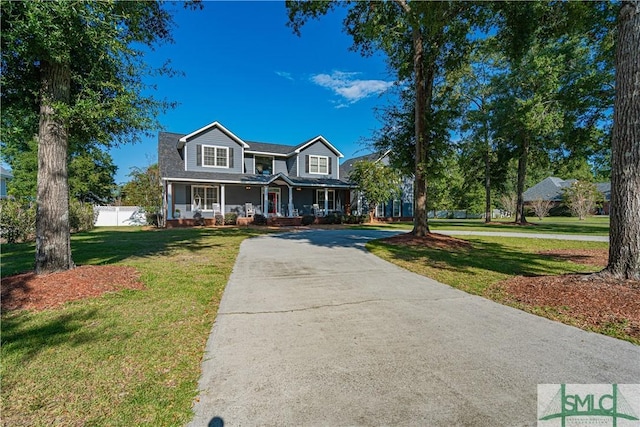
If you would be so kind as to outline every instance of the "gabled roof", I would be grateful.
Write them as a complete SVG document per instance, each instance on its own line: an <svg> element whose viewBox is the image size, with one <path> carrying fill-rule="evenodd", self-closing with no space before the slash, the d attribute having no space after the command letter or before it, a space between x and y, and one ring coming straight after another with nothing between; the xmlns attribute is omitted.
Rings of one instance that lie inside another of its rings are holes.
<svg viewBox="0 0 640 427"><path fill-rule="evenodd" d="M371 161L375 162L380 161L387 157L391 150L388 150L382 153L372 153L353 158L347 159L340 165L340 176L344 179L348 179L350 174L352 171L355 164L360 161Z"/></svg>
<svg viewBox="0 0 640 427"><path fill-rule="evenodd" d="M213 128L217 128L233 140L244 147L244 148L248 148L250 146L248 144L231 132L218 122L216 121L199 129L189 134L184 136L179 139L178 148L183 148L185 143L190 139L196 136Z"/></svg>
<svg viewBox="0 0 640 427"><path fill-rule="evenodd" d="M547 177L547 178L528 189L523 194L524 202L532 202L539 199L541 200L558 201L562 200L562 188L572 185L570 184L575 180L568 181L555 177Z"/></svg>
<svg viewBox="0 0 640 427"><path fill-rule="evenodd" d="M323 137L319 135L315 137L296 146L294 150L291 154L295 154L299 153L307 147L318 141L322 143L335 153L340 158L344 157L344 155L331 144Z"/></svg>
<svg viewBox="0 0 640 427"><path fill-rule="evenodd" d="M4 178L13 178L13 175L11 171L1 166L0 167L0 176Z"/></svg>
<svg viewBox="0 0 640 427"><path fill-rule="evenodd" d="M563 189L571 186L576 180L572 179L563 180L563 179L555 177L548 177L526 190L523 194L523 198L525 202L532 202L536 200L540 200L560 202L563 198ZM604 196L605 201L610 201L610 183L597 183L596 187Z"/></svg>

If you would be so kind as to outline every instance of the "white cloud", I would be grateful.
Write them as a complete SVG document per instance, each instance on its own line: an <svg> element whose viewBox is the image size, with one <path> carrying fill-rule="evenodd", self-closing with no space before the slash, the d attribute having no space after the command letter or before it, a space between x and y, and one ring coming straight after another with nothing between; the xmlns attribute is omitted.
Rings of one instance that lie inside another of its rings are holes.
<svg viewBox="0 0 640 427"><path fill-rule="evenodd" d="M311 81L318 85L329 89L346 100L350 105L364 98L382 93L392 86L394 82L390 82L379 80L360 80L355 77L361 73L350 72L334 71L330 74L319 74L311 76ZM347 106L340 103L340 107Z"/></svg>
<svg viewBox="0 0 640 427"><path fill-rule="evenodd" d="M286 79L293 81L294 79L291 73L283 71L275 71L275 74Z"/></svg>

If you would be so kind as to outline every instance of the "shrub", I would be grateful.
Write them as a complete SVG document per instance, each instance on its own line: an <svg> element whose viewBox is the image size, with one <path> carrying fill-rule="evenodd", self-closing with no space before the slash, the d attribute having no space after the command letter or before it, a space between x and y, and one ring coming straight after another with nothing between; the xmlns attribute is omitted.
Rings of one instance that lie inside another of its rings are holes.
<svg viewBox="0 0 640 427"><path fill-rule="evenodd" d="M35 203L24 203L14 200L5 199L0 201L0 235L8 240L6 242L13 243L20 241L24 242L29 240L33 240L35 234L36 212Z"/></svg>
<svg viewBox="0 0 640 427"><path fill-rule="evenodd" d="M343 218L341 214L330 214L325 217L325 223L328 224L342 224L343 222Z"/></svg>
<svg viewBox="0 0 640 427"><path fill-rule="evenodd" d="M303 226L305 226L313 224L315 220L315 216L313 215L303 215L301 222Z"/></svg>
<svg viewBox="0 0 640 427"><path fill-rule="evenodd" d="M73 232L87 231L93 229L97 218L97 212L94 212L94 208L92 204L87 203L83 203L75 199L70 199L69 204L69 221L70 231Z"/></svg>
<svg viewBox="0 0 640 427"><path fill-rule="evenodd" d="M362 224L368 219L367 215L348 215L343 218L344 223L349 224Z"/></svg>
<svg viewBox="0 0 640 427"><path fill-rule="evenodd" d="M236 225L238 216L236 213L230 212L231 213L226 213L224 217L224 224L227 225Z"/></svg>
<svg viewBox="0 0 640 427"><path fill-rule="evenodd" d="M216 214L214 217L214 222L216 226L220 226L225 224L225 216L224 216L221 214Z"/></svg>
<svg viewBox="0 0 640 427"><path fill-rule="evenodd" d="M267 225L267 218L263 215L259 214L255 214L253 218L253 223L256 225Z"/></svg>

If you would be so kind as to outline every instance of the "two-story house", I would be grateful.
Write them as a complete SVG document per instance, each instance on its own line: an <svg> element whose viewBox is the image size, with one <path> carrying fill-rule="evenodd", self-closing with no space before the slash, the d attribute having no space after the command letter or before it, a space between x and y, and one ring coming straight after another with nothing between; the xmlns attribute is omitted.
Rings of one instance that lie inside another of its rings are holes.
<svg viewBox="0 0 640 427"><path fill-rule="evenodd" d="M241 216L260 214L270 217L277 216L297 216L307 214L322 215L333 212L343 212L349 203L349 192L352 187L347 181L341 180L339 169L339 160L344 155L322 136L315 137L296 146L247 141L240 138L216 121L189 134L180 134L163 132L159 134L158 159L164 194L164 214L167 221L183 218L192 219L194 215L212 219L215 215L233 212Z"/></svg>

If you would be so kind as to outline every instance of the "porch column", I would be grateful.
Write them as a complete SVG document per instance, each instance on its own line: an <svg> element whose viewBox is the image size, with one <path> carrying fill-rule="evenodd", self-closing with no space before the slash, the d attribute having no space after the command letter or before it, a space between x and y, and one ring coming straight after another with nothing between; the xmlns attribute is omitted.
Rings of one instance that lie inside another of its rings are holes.
<svg viewBox="0 0 640 427"><path fill-rule="evenodd" d="M264 189L263 194L263 214L266 218L268 215L268 186L264 186L263 189Z"/></svg>
<svg viewBox="0 0 640 427"><path fill-rule="evenodd" d="M288 198L288 216L291 217L293 216L294 205L293 202L293 188L290 186L288 186L288 193L289 191Z"/></svg>
<svg viewBox="0 0 640 427"><path fill-rule="evenodd" d="M165 182L165 198L163 201L165 205L166 213L166 214L165 218L172 219L174 219L174 213L172 193L172 184L169 182Z"/></svg>
<svg viewBox="0 0 640 427"><path fill-rule="evenodd" d="M221 184L220 187L220 203L221 215L224 216L225 214L226 192L225 194L225 184Z"/></svg>
<svg viewBox="0 0 640 427"><path fill-rule="evenodd" d="M325 216L328 215L328 188L325 188L324 191L324 214Z"/></svg>

